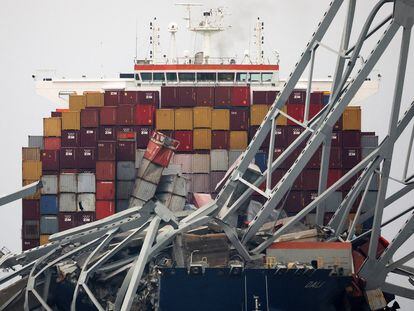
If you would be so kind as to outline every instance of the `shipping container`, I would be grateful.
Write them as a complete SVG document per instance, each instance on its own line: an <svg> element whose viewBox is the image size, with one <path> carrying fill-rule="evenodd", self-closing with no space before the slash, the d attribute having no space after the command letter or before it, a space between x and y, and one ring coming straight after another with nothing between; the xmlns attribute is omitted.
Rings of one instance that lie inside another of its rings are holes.
<svg viewBox="0 0 414 311"><path fill-rule="evenodd" d="M137 149L136 151L135 162L135 166L136 168L140 168L142 162L144 157L144 155L146 151L146 149Z"/></svg>
<svg viewBox="0 0 414 311"><path fill-rule="evenodd" d="M61 147L79 147L80 145L80 135L79 130L63 130L61 134Z"/></svg>
<svg viewBox="0 0 414 311"><path fill-rule="evenodd" d="M95 185L95 174L91 173L79 173L77 179L77 193L95 193L96 190Z"/></svg>
<svg viewBox="0 0 414 311"><path fill-rule="evenodd" d="M94 170L96 166L97 157L96 154L96 148L82 147L78 149L78 159L77 161L79 170L80 169L89 169Z"/></svg>
<svg viewBox="0 0 414 311"><path fill-rule="evenodd" d="M211 150L210 156L211 160L211 163L210 167L211 171L227 171L229 167L228 166L229 159L228 156L228 151L226 150L220 150L214 149L216 150Z"/></svg>
<svg viewBox="0 0 414 311"><path fill-rule="evenodd" d="M312 120L313 116L314 117L322 110L323 106L322 104L313 104L309 106L309 115L308 120Z"/></svg>
<svg viewBox="0 0 414 311"><path fill-rule="evenodd" d="M304 112L305 106L301 104L290 104L288 105L287 106L287 114L294 119L295 119L299 122L303 123L304 119ZM296 125L296 123L289 119L287 121L287 125Z"/></svg>
<svg viewBox="0 0 414 311"><path fill-rule="evenodd" d="M214 171L210 173L210 193L214 193L219 191L219 189L216 189L216 188L219 183L224 177L226 173L227 172L219 171Z"/></svg>
<svg viewBox="0 0 414 311"><path fill-rule="evenodd" d="M40 242L38 238L36 239L28 239L22 238L22 251L25 251L39 246L40 244Z"/></svg>
<svg viewBox="0 0 414 311"><path fill-rule="evenodd" d="M170 210L174 212L182 211L184 207L187 198L176 195L169 193L160 193L156 195L158 200L159 200Z"/></svg>
<svg viewBox="0 0 414 311"><path fill-rule="evenodd" d="M192 161L192 172L195 173L204 173L208 174L210 171L210 154L193 154Z"/></svg>
<svg viewBox="0 0 414 311"><path fill-rule="evenodd" d="M159 130L174 130L175 124L174 119L175 121L175 114L173 109L160 109L156 110L156 129Z"/></svg>
<svg viewBox="0 0 414 311"><path fill-rule="evenodd" d="M277 91L253 91L253 104L271 105L274 103L279 92Z"/></svg>
<svg viewBox="0 0 414 311"><path fill-rule="evenodd" d="M134 181L117 181L116 188L116 196L117 200L125 200L129 199L132 193L134 186Z"/></svg>
<svg viewBox="0 0 414 311"><path fill-rule="evenodd" d="M210 107L195 107L193 110L193 116L194 128L212 128L212 108Z"/></svg>
<svg viewBox="0 0 414 311"><path fill-rule="evenodd" d="M304 129L302 127L298 126L288 126L285 128L286 134L286 139L287 145L289 145L293 143L302 133Z"/></svg>
<svg viewBox="0 0 414 311"><path fill-rule="evenodd" d="M77 226L79 226L91 223L91 222L95 221L95 212L79 212L76 214Z"/></svg>
<svg viewBox="0 0 414 311"><path fill-rule="evenodd" d="M211 145L212 149L229 149L229 140L230 138L229 131L217 130L213 130L212 133L212 138Z"/></svg>
<svg viewBox="0 0 414 311"><path fill-rule="evenodd" d="M40 161L40 150L39 148L35 148L23 147L22 150L22 160L25 161L29 160L34 161Z"/></svg>
<svg viewBox="0 0 414 311"><path fill-rule="evenodd" d="M74 193L60 193L59 196L59 212L75 212L77 211L77 207L76 194Z"/></svg>
<svg viewBox="0 0 414 311"><path fill-rule="evenodd" d="M359 131L343 131L342 134L342 147L345 148L360 148L361 146L361 132Z"/></svg>
<svg viewBox="0 0 414 311"><path fill-rule="evenodd" d="M196 87L180 87L178 88L179 106L182 107L195 107L197 103L196 100Z"/></svg>
<svg viewBox="0 0 414 311"><path fill-rule="evenodd" d="M342 148L340 147L331 147L330 152L330 158L329 167L333 169L338 169L342 168Z"/></svg>
<svg viewBox="0 0 414 311"><path fill-rule="evenodd" d="M43 140L43 136L28 136L28 147L31 148L35 148L44 149Z"/></svg>
<svg viewBox="0 0 414 311"><path fill-rule="evenodd" d="M361 147L364 148L374 148L378 146L379 144L378 136L375 136L375 133L369 132L362 132L361 135Z"/></svg>
<svg viewBox="0 0 414 311"><path fill-rule="evenodd" d="M210 107L214 106L214 87L197 87L196 90L196 100L197 104L196 105L200 107L201 106L206 106Z"/></svg>
<svg viewBox="0 0 414 311"><path fill-rule="evenodd" d="M137 126L136 139L136 143L137 143L136 147L139 148L146 148L148 144L153 130L152 127L148 126Z"/></svg>
<svg viewBox="0 0 414 311"><path fill-rule="evenodd" d="M136 136L137 126L118 126L116 129L116 135L118 140L136 140Z"/></svg>
<svg viewBox="0 0 414 311"><path fill-rule="evenodd" d="M161 106L162 108L179 106L180 101L179 100L179 95L178 88L176 87L162 86L161 89Z"/></svg>
<svg viewBox="0 0 414 311"><path fill-rule="evenodd" d="M117 163L117 179L120 180L134 180L136 176L136 172L135 163L134 161L120 161L118 162Z"/></svg>
<svg viewBox="0 0 414 311"><path fill-rule="evenodd" d="M157 194L162 193L170 193L181 196L185 197L188 193L188 179L183 176L176 174L174 175L163 175L160 182L157 187Z"/></svg>
<svg viewBox="0 0 414 311"><path fill-rule="evenodd" d="M155 106L148 104L144 104L136 106L135 113L135 124L143 126L141 125L151 126L155 124L154 120L155 110Z"/></svg>
<svg viewBox="0 0 414 311"><path fill-rule="evenodd" d="M59 150L61 147L61 138L59 137L45 137L44 140L44 150Z"/></svg>
<svg viewBox="0 0 414 311"><path fill-rule="evenodd" d="M158 184L163 172L164 168L164 167L156 163L151 162L147 159L144 157L140 166L140 167L137 172L137 176L140 178L155 184Z"/></svg>
<svg viewBox="0 0 414 311"><path fill-rule="evenodd" d="M191 131L175 131L174 134L174 139L178 140L180 144L176 150L176 151L181 152L191 152L193 149L193 132Z"/></svg>
<svg viewBox="0 0 414 311"><path fill-rule="evenodd" d="M117 200L116 203L116 211L117 213L125 210L129 208L129 199L125 199L127 200Z"/></svg>
<svg viewBox="0 0 414 311"><path fill-rule="evenodd" d="M96 128L81 128L80 133L80 147L90 147L94 148L97 146L98 138L98 129Z"/></svg>
<svg viewBox="0 0 414 311"><path fill-rule="evenodd" d="M172 163L175 164L180 165L181 168L181 172L187 174L191 174L192 172L192 159L193 155L191 154L175 154L172 160Z"/></svg>
<svg viewBox="0 0 414 311"><path fill-rule="evenodd" d="M328 188L338 181L342 176L342 170L340 169L329 169L328 174L327 182L327 186Z"/></svg>
<svg viewBox="0 0 414 311"><path fill-rule="evenodd" d="M131 105L127 104L129 105L122 105L118 107L117 112L117 125L134 125L135 121L135 105Z"/></svg>
<svg viewBox="0 0 414 311"><path fill-rule="evenodd" d="M78 95L72 94L70 95L69 96L69 110L72 111L80 111L86 107L86 96L84 95Z"/></svg>
<svg viewBox="0 0 414 311"><path fill-rule="evenodd" d="M302 191L290 191L288 195L287 196L284 206L284 210L289 213L297 213L302 210L303 204L303 198Z"/></svg>
<svg viewBox="0 0 414 311"><path fill-rule="evenodd" d="M298 90L293 90L289 98L287 103L290 104L297 104L304 105L306 100L306 90L302 90L296 89Z"/></svg>
<svg viewBox="0 0 414 311"><path fill-rule="evenodd" d="M226 109L213 109L212 112L212 122L211 120L213 130L229 130L230 128L230 110Z"/></svg>
<svg viewBox="0 0 414 311"><path fill-rule="evenodd" d="M97 200L96 203L96 220L99 220L110 216L114 214L115 212L115 201L111 200L110 201L106 200Z"/></svg>
<svg viewBox="0 0 414 311"><path fill-rule="evenodd" d="M215 87L215 97L214 106L217 107L227 107L231 106L232 102L232 88L227 86L222 86L218 87Z"/></svg>
<svg viewBox="0 0 414 311"><path fill-rule="evenodd" d="M122 102L122 96L123 90L106 90L104 96L104 105L107 106L117 106L121 104Z"/></svg>
<svg viewBox="0 0 414 311"><path fill-rule="evenodd" d="M241 131L248 130L249 124L249 110L240 108L236 109L235 108L230 110L230 130L233 131Z"/></svg>
<svg viewBox="0 0 414 311"><path fill-rule="evenodd" d="M98 129L98 136L99 140L104 141L112 141L116 140L117 136L116 135L116 131L114 126L100 126Z"/></svg>
<svg viewBox="0 0 414 311"><path fill-rule="evenodd" d="M320 91L314 91L316 92L312 92L310 98L310 104L315 105L324 105L324 92Z"/></svg>
<svg viewBox="0 0 414 311"><path fill-rule="evenodd" d="M22 216L23 220L39 220L40 218L40 201L38 200L23 199L22 202Z"/></svg>
<svg viewBox="0 0 414 311"><path fill-rule="evenodd" d="M114 200L115 198L115 181L97 181L96 184L96 200Z"/></svg>
<svg viewBox="0 0 414 311"><path fill-rule="evenodd" d="M43 121L43 136L46 137L59 137L61 136L62 122L62 118L55 117L52 117L48 118L44 118Z"/></svg>
<svg viewBox="0 0 414 311"><path fill-rule="evenodd" d="M302 176L302 189L308 191L314 191L318 190L319 182L319 174L321 172L317 169L307 169L303 171Z"/></svg>
<svg viewBox="0 0 414 311"><path fill-rule="evenodd" d="M230 149L246 149L248 144L248 135L246 131L230 131Z"/></svg>
<svg viewBox="0 0 414 311"><path fill-rule="evenodd" d="M54 215L58 213L59 211L58 199L57 195L41 195L40 202L40 214L43 215Z"/></svg>
<svg viewBox="0 0 414 311"><path fill-rule="evenodd" d="M143 201L148 201L152 198L153 198L156 192L157 185L145 180L138 178L137 178L134 185L132 193L132 196Z"/></svg>
<svg viewBox="0 0 414 311"><path fill-rule="evenodd" d="M361 148L343 148L342 153L342 168L346 169L350 169L356 166L361 160Z"/></svg>
<svg viewBox="0 0 414 311"><path fill-rule="evenodd" d="M229 167L231 167L234 163L240 156L244 151L245 150L229 150Z"/></svg>
<svg viewBox="0 0 414 311"><path fill-rule="evenodd" d="M267 105L252 105L250 108L250 125L253 126L258 126L261 124L269 109L269 106Z"/></svg>
<svg viewBox="0 0 414 311"><path fill-rule="evenodd" d="M43 172L43 173L50 172L54 172L59 170L60 168L60 157L61 151L57 150L43 150L41 153L41 158L42 164L41 168ZM23 177L26 179L32 179L34 178L29 178Z"/></svg>
<svg viewBox="0 0 414 311"><path fill-rule="evenodd" d="M192 130L193 128L193 109L191 108L183 108L179 109L175 109L174 113L175 113L174 129L177 130Z"/></svg>
<svg viewBox="0 0 414 311"><path fill-rule="evenodd" d="M70 111L66 112L62 112L62 130L80 130L80 112L78 111Z"/></svg>
<svg viewBox="0 0 414 311"><path fill-rule="evenodd" d="M284 116L281 114L279 114L276 120L276 125L281 126L285 126L287 125L288 119ZM286 105L284 106L280 109L283 113L287 114L287 107Z"/></svg>
<svg viewBox="0 0 414 311"><path fill-rule="evenodd" d="M117 143L113 141L99 141L98 144L98 160L103 161L115 161L116 159L116 145Z"/></svg>
<svg viewBox="0 0 414 311"><path fill-rule="evenodd" d="M50 234L41 234L40 237L39 242L41 247L41 245L44 245L49 243L49 238Z"/></svg>
<svg viewBox="0 0 414 311"><path fill-rule="evenodd" d="M100 122L99 123L100 110L96 109L85 109L81 111L81 127L90 128L94 128L99 126Z"/></svg>
<svg viewBox="0 0 414 311"><path fill-rule="evenodd" d="M209 129L195 129L193 132L193 146L194 150L210 150L211 148L211 130Z"/></svg>
<svg viewBox="0 0 414 311"><path fill-rule="evenodd" d="M77 192L77 174L73 173L61 173L59 176L59 192L63 193L68 192L73 192L73 193Z"/></svg>
<svg viewBox="0 0 414 311"><path fill-rule="evenodd" d="M138 104L139 99L138 98L138 91L123 91L121 94L122 97L121 102L120 104L125 105L134 105Z"/></svg>
<svg viewBox="0 0 414 311"><path fill-rule="evenodd" d="M231 96L232 106L238 106L249 107L250 105L250 87L248 86L236 86L232 87L232 92Z"/></svg>
<svg viewBox="0 0 414 311"><path fill-rule="evenodd" d="M89 193L83 193L77 195L77 211L80 212L94 212L95 210L95 200L96 202L95 194Z"/></svg>
<svg viewBox="0 0 414 311"><path fill-rule="evenodd" d="M99 109L99 124L102 125L116 125L117 123L117 107L115 106L106 106Z"/></svg>
<svg viewBox="0 0 414 311"><path fill-rule="evenodd" d="M40 230L39 225L40 227L39 220L23 220L23 222L22 227L23 227L22 231L23 239L39 239L40 234Z"/></svg>
<svg viewBox="0 0 414 311"><path fill-rule="evenodd" d="M192 185L193 183L192 189L194 193L210 193L210 175L208 174L193 174L192 179Z"/></svg>
<svg viewBox="0 0 414 311"><path fill-rule="evenodd" d="M130 207L131 205L131 208L136 208L142 206L147 202L143 200L136 198L132 197L128 200L120 200L121 202L121 208L120 206L118 211L118 205L117 208L117 212L120 211L124 210ZM127 203L125 203L121 201L125 201ZM118 202L117 204L119 204Z"/></svg>
<svg viewBox="0 0 414 311"><path fill-rule="evenodd" d="M331 146L334 147L342 147L342 131L339 132L335 131L333 132L332 133Z"/></svg>
<svg viewBox="0 0 414 311"><path fill-rule="evenodd" d="M342 117L342 130L346 131L347 130L352 130L361 131L361 107L349 106L350 107L346 107Z"/></svg>
<svg viewBox="0 0 414 311"><path fill-rule="evenodd" d="M57 194L58 192L58 176L56 175L43 175L41 178L42 183L41 194Z"/></svg>
<svg viewBox="0 0 414 311"><path fill-rule="evenodd" d="M135 140L123 140L121 141L117 141L117 146L116 155L117 161L135 161L135 156L136 144Z"/></svg>
<svg viewBox="0 0 414 311"><path fill-rule="evenodd" d="M110 181L115 180L116 176L116 169L115 162L113 161L97 161L96 164L96 180L105 181Z"/></svg>
<svg viewBox="0 0 414 311"><path fill-rule="evenodd" d="M32 180L39 180L42 174L42 162L44 161L38 161L26 160L28 161L23 161L22 166L22 175L23 179Z"/></svg>
<svg viewBox="0 0 414 311"><path fill-rule="evenodd" d="M104 105L104 93L98 92L84 92L84 95L86 95L86 107L103 107Z"/></svg>
<svg viewBox="0 0 414 311"><path fill-rule="evenodd" d="M282 153L286 150L283 148L277 147L276 146L274 150L273 161L275 161L280 155L281 157ZM286 164L288 163L285 161L281 163L278 167L278 168L283 169L287 167Z"/></svg>
<svg viewBox="0 0 414 311"><path fill-rule="evenodd" d="M158 108L159 106L159 92L157 91L138 91L138 105L151 105L155 108Z"/></svg>
<svg viewBox="0 0 414 311"><path fill-rule="evenodd" d="M74 212L60 212L58 215L58 219L59 231L63 231L71 229L77 226L76 217L76 213ZM76 202L75 205L76 207Z"/></svg>
<svg viewBox="0 0 414 311"><path fill-rule="evenodd" d="M319 169L320 167L322 154L322 150L323 149L319 148L318 149L313 155L309 161L306 167L306 168L313 169Z"/></svg>
<svg viewBox="0 0 414 311"><path fill-rule="evenodd" d="M255 156L254 163L255 164L259 167L260 171L263 172L267 169L267 153L262 151L258 151Z"/></svg>

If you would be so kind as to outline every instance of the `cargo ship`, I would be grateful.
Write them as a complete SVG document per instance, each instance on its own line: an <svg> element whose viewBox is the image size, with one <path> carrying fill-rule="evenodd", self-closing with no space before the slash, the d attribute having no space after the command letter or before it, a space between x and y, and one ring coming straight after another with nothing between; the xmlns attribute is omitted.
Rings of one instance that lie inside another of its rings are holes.
<svg viewBox="0 0 414 311"><path fill-rule="evenodd" d="M240 197L250 186L254 191L232 219L222 223L219 216L214 225L193 228L175 239L171 247L159 252L139 275L135 290L126 304L128 291L119 299L125 280L132 278L134 264L140 260L153 224L162 221L179 230L178 219L187 219L219 200L230 176L254 141L288 81L279 78L279 61L266 64L263 49L264 24L259 18L254 28L256 56L252 57L246 52L242 62L232 57L213 57L210 48L212 35L227 29L223 24L223 9L205 11L200 22L193 24L190 12L192 5L186 4L189 13L187 28L203 37L203 50L193 56L176 57L175 48L176 22L167 27L171 37L170 55L161 57L159 49L159 28L155 20L150 23L152 49L148 58L134 60L134 73L121 73L118 79L62 79L46 76L34 76L37 93L56 103L59 107L43 120L43 135L29 136L28 145L22 149L23 187L41 181L35 193L22 199L22 238L23 260L27 263L41 255L52 256L54 247L64 250L72 243L85 243L87 234L98 239L88 241L99 251L108 245L114 250L146 226L146 236L134 236L134 241L111 262L94 270L90 288L75 279L99 262L93 249L87 260L80 255L60 264L46 282L29 288L23 284L14 296L4 298L10 308L24 305L26 310L48 305L54 310L122 310L173 310L364 310L378 303L383 311L394 296L380 291L362 292L362 280L356 276L368 254L368 240L362 238L357 244L341 241L327 241L328 231L323 230L359 179L356 175L331 192L319 226L316 213L308 213L303 221L272 244L260 256L242 257L226 226L231 226L236 237L252 226L269 198L267 190L283 182L306 147L304 142L279 164L268 181L256 187L255 180L267 171L270 163L283 156L330 104L334 81L312 79L312 87L305 81L299 81L280 110L276 122L275 139L264 138L245 176L244 188L236 188ZM378 136L361 130L362 112L359 103L377 91L379 80L365 79L364 85L332 127L326 187L335 186L350 171L379 147ZM321 146L308 162L278 206L279 214L269 216L270 226L257 236L252 245L260 246L260 241L295 217L320 196L320 173L324 150ZM367 182L365 193L354 200L345 224L358 236L371 232L372 216L355 226L352 220L368 213L376 203L380 181L377 175ZM6 254L0 263L5 267L12 266L21 260ZM112 225L119 229L105 235L109 242L94 234ZM27 277L34 278L45 262L38 260ZM43 301L37 293L46 286L50 292ZM136 227L125 229L124 219L136 221ZM379 255L387 248L388 242L380 238ZM77 267L77 260L86 260L83 268ZM138 219L148 214L152 222ZM237 201L235 194L228 201ZM134 228L136 233L127 235Z"/></svg>

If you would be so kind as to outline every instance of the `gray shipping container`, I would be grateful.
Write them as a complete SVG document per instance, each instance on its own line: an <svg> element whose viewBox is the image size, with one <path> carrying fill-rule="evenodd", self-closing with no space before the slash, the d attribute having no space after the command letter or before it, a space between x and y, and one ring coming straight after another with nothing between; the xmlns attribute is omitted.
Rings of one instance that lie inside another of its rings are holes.
<svg viewBox="0 0 414 311"><path fill-rule="evenodd" d="M210 155L208 154L193 154L192 159L192 173L203 173L208 174L210 171Z"/></svg>
<svg viewBox="0 0 414 311"><path fill-rule="evenodd" d="M181 168L181 166L177 164L172 164L170 163L166 169L165 167L162 174L163 176L168 175L175 175L180 174L182 173Z"/></svg>
<svg viewBox="0 0 414 311"><path fill-rule="evenodd" d="M193 174L192 178L193 190L194 193L210 193L210 178L209 174Z"/></svg>
<svg viewBox="0 0 414 311"><path fill-rule="evenodd" d="M121 161L117 162L117 179L120 180L135 180L136 174L135 162L129 161Z"/></svg>
<svg viewBox="0 0 414 311"><path fill-rule="evenodd" d="M220 172L216 171L210 173L210 191L211 193L218 192L218 190L216 190L216 188L218 184L224 177L226 173L227 172Z"/></svg>
<svg viewBox="0 0 414 311"><path fill-rule="evenodd" d="M58 218L57 216L45 215L47 216L41 216L40 223L40 234L53 234L58 232L59 231Z"/></svg>
<svg viewBox="0 0 414 311"><path fill-rule="evenodd" d="M40 232L39 231L39 221L37 220L23 220L23 228L22 232L24 240L25 239L39 239Z"/></svg>
<svg viewBox="0 0 414 311"><path fill-rule="evenodd" d="M139 168L143 159L143 157L146 151L146 149L138 149L136 150L135 159L135 167L138 168Z"/></svg>
<svg viewBox="0 0 414 311"><path fill-rule="evenodd" d="M129 201L127 200L117 200L116 203L116 212L120 212L125 210L128 209L129 203Z"/></svg>
<svg viewBox="0 0 414 311"><path fill-rule="evenodd" d="M230 168L233 164L243 152L243 150L229 150L228 154L229 162L229 166Z"/></svg>
<svg viewBox="0 0 414 311"><path fill-rule="evenodd" d="M186 197L188 193L188 181L185 177L177 175L169 175L167 176L163 176L157 188L157 193L172 193L181 196Z"/></svg>
<svg viewBox="0 0 414 311"><path fill-rule="evenodd" d="M59 177L59 190L60 192L69 193L76 193L77 191L77 174L71 173L61 173Z"/></svg>
<svg viewBox="0 0 414 311"><path fill-rule="evenodd" d="M139 199L144 201L148 201L152 198L153 198L156 192L157 185L142 179L137 178L135 182L134 188L132 194L132 196Z"/></svg>
<svg viewBox="0 0 414 311"><path fill-rule="evenodd" d="M378 136L370 135L361 135L361 146L362 148L369 147L373 148L378 146Z"/></svg>
<svg viewBox="0 0 414 311"><path fill-rule="evenodd" d="M78 184L77 188L77 192L80 193L94 193L96 192L95 179L95 174L91 173L80 173L79 175L78 173L77 184Z"/></svg>
<svg viewBox="0 0 414 311"><path fill-rule="evenodd" d="M77 197L77 209L78 211L91 212L95 212L95 203L96 201L95 194L88 193L84 193L82 194L78 194Z"/></svg>
<svg viewBox="0 0 414 311"><path fill-rule="evenodd" d="M182 173L189 174L193 173L192 172L192 159L193 155L191 154L175 154L172 160L172 163L175 164L180 165Z"/></svg>
<svg viewBox="0 0 414 311"><path fill-rule="evenodd" d="M37 148L44 149L43 136L28 136L28 147L35 148Z"/></svg>
<svg viewBox="0 0 414 311"><path fill-rule="evenodd" d="M227 171L229 167L228 162L229 164L229 158L228 151L219 149L217 150L211 150L211 155L210 153L211 159L211 171Z"/></svg>
<svg viewBox="0 0 414 311"><path fill-rule="evenodd" d="M184 209L185 201L186 203L186 198L181 196L175 195L171 193L160 193L155 196L167 207L167 208L174 212L182 211Z"/></svg>
<svg viewBox="0 0 414 311"><path fill-rule="evenodd" d="M56 175L43 175L41 179L43 186L41 189L41 193L44 194L57 194L58 192L58 176Z"/></svg>
<svg viewBox="0 0 414 311"><path fill-rule="evenodd" d="M131 196L133 189L134 185L134 181L117 181L116 190L116 196L118 200L128 200Z"/></svg>
<svg viewBox="0 0 414 311"><path fill-rule="evenodd" d="M128 208L129 206L129 208L142 206L147 202L133 197L131 197L129 201Z"/></svg>
<svg viewBox="0 0 414 311"><path fill-rule="evenodd" d="M375 150L375 147L365 147L361 149L362 160L363 159L367 157L367 156Z"/></svg>
<svg viewBox="0 0 414 311"><path fill-rule="evenodd" d="M188 191L190 193L194 192L193 191L193 185L192 181L193 177L193 174L181 174L187 179Z"/></svg>
<svg viewBox="0 0 414 311"><path fill-rule="evenodd" d="M76 194L74 193L60 193L59 196L59 211L62 212L76 212L77 210L77 203Z"/></svg>
<svg viewBox="0 0 414 311"><path fill-rule="evenodd" d="M153 163L148 160L144 158L139 169L138 170L137 177L145 180L154 184L158 184L161 178L162 174L164 168L161 166L155 163Z"/></svg>

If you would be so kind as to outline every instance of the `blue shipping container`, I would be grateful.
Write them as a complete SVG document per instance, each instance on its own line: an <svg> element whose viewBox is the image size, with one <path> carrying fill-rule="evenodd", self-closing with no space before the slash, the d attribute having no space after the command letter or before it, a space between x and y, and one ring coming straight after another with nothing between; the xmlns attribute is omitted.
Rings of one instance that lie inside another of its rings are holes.
<svg viewBox="0 0 414 311"><path fill-rule="evenodd" d="M59 211L58 204L58 199L57 195L42 195L40 201L40 214L43 215L57 215Z"/></svg>
<svg viewBox="0 0 414 311"><path fill-rule="evenodd" d="M260 168L261 172L264 172L267 168L267 154L264 152L258 152L255 157L255 164Z"/></svg>

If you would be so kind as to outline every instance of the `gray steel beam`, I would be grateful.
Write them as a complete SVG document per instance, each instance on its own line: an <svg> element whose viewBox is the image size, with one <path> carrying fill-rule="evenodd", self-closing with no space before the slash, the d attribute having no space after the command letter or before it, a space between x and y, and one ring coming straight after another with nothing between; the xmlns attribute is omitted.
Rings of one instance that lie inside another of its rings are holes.
<svg viewBox="0 0 414 311"><path fill-rule="evenodd" d="M41 181L37 181L35 182L30 184L23 187L17 191L10 194L0 196L0 206L2 206L12 202L35 194L43 186Z"/></svg>
<svg viewBox="0 0 414 311"><path fill-rule="evenodd" d="M414 291L413 289L409 289L402 286L397 285L386 282L381 286L382 291L386 293L394 294L394 295L410 299L414 299Z"/></svg>

